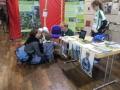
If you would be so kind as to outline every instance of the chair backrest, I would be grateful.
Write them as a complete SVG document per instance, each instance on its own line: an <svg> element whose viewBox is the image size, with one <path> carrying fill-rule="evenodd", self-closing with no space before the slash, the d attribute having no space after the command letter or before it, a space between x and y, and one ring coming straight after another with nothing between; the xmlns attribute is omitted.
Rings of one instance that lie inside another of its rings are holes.
<svg viewBox="0 0 120 90"><path fill-rule="evenodd" d="M60 35L61 33L61 27L59 25L55 25L53 26L52 26L51 30L51 34L55 34L58 35L56 34Z"/></svg>

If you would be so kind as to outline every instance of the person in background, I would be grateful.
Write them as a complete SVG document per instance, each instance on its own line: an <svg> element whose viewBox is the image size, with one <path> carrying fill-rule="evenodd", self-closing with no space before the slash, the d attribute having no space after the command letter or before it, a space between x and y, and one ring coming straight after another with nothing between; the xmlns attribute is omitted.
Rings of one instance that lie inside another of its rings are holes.
<svg viewBox="0 0 120 90"><path fill-rule="evenodd" d="M32 54L32 60L28 63L33 64L42 64L46 62L46 58L44 57L43 56L43 55L40 50L41 50L39 39L41 36L41 31L33 29L33 31L32 29L29 35L29 37L25 43L25 51L30 54Z"/></svg>
<svg viewBox="0 0 120 90"><path fill-rule="evenodd" d="M6 26L7 28L6 23L6 15L4 10L3 7L0 11L0 18L3 28L4 33L6 33L6 28L7 30Z"/></svg>
<svg viewBox="0 0 120 90"><path fill-rule="evenodd" d="M107 21L103 11L102 3L99 2L99 0L96 0L92 2L91 5L94 11L95 9L96 12L94 16L94 21L92 29L92 37L93 37L99 34L102 34L102 30L104 29L107 24Z"/></svg>
<svg viewBox="0 0 120 90"><path fill-rule="evenodd" d="M44 54L48 61L50 62L55 61L54 58L54 53L53 55L54 49L54 47L58 44L55 42L51 41L51 34L46 34L45 36L46 42L44 44Z"/></svg>
<svg viewBox="0 0 120 90"><path fill-rule="evenodd" d="M61 29L62 29L61 36L73 36L74 34L74 32L70 29L68 28L68 24L66 22L62 22L60 25Z"/></svg>
<svg viewBox="0 0 120 90"><path fill-rule="evenodd" d="M93 37L99 34L102 34L102 30L104 29L107 24L107 21L103 11L102 3L99 2L99 0L96 0L92 2L91 5L94 11L95 9L96 12L94 16L94 21L92 29L91 36ZM95 58L94 63L99 63L100 61L100 59Z"/></svg>

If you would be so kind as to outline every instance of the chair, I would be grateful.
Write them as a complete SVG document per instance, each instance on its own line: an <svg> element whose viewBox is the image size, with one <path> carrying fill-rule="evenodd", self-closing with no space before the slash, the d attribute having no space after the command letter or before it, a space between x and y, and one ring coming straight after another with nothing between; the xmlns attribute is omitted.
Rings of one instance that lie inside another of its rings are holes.
<svg viewBox="0 0 120 90"><path fill-rule="evenodd" d="M52 25L51 32L51 38L59 38L61 35L61 27L58 25L54 25L53 27Z"/></svg>

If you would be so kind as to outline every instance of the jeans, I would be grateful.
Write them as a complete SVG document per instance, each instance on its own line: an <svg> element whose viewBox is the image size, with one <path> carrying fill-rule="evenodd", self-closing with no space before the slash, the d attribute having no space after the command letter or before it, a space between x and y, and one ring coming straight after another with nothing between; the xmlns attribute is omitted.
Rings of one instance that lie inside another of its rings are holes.
<svg viewBox="0 0 120 90"><path fill-rule="evenodd" d="M37 64L42 64L46 63L46 58L45 57L41 57L41 61Z"/></svg>

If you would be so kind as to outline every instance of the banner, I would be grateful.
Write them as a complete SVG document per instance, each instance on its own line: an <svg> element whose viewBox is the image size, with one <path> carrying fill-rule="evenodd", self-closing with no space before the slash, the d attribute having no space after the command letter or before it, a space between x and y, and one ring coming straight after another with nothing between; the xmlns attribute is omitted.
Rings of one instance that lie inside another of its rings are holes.
<svg viewBox="0 0 120 90"><path fill-rule="evenodd" d="M47 27L49 31L51 31L51 27L54 25L60 25L61 19L63 21L64 18L60 17L64 15L64 0L47 0L48 2L47 7L45 8L45 4L46 0L40 0L40 13L42 14L44 9L46 9L48 10L48 14L46 18L46 28ZM41 14L41 22L43 22L44 22L44 18ZM44 23L42 23L42 27L44 27L45 26Z"/></svg>
<svg viewBox="0 0 120 90"><path fill-rule="evenodd" d="M25 40L29 37L28 36L29 32L33 29L37 29L41 27L40 16L40 6L39 1L21 1L19 0L19 4L20 18L20 22L22 35L22 39Z"/></svg>
<svg viewBox="0 0 120 90"><path fill-rule="evenodd" d="M10 32L10 39L20 39L21 37L20 23L19 13L18 0L7 0L6 3L7 1L6 5L7 3L8 13L9 18Z"/></svg>
<svg viewBox="0 0 120 90"><path fill-rule="evenodd" d="M73 30L75 32L80 32L82 26L83 28L84 26L84 1L78 1L76 2L65 2L65 22L67 22L69 26L69 28Z"/></svg>
<svg viewBox="0 0 120 90"><path fill-rule="evenodd" d="M84 71L91 77L92 77L92 72L94 59L95 54L91 52L86 50L87 49L82 49L81 59L80 63L81 61L81 67L83 70Z"/></svg>

